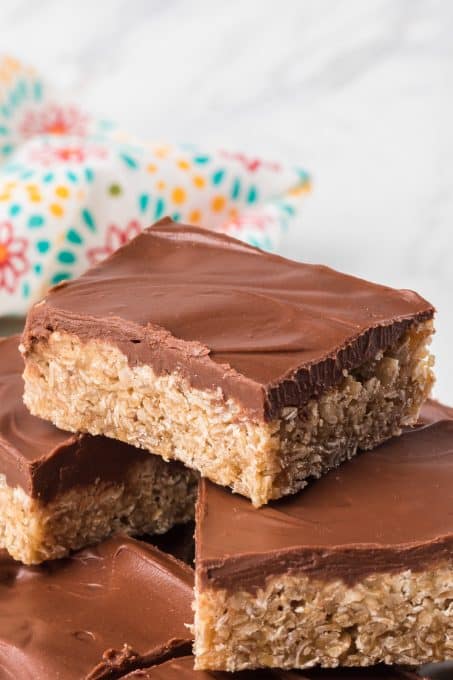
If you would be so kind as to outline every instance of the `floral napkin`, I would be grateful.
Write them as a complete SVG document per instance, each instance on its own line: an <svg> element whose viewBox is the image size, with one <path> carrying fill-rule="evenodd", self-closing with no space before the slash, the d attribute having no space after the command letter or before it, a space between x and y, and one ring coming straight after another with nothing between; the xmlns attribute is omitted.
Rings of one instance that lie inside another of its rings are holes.
<svg viewBox="0 0 453 680"><path fill-rule="evenodd" d="M273 250L292 222L297 223L303 198L309 187L309 177L304 170L226 150L210 150L190 144L148 142L134 138L109 121L96 118L60 96L32 69L9 57L0 60L0 315L21 315L54 284L78 275L89 266L97 263L159 218L169 214L176 220L225 232L264 249Z"/></svg>

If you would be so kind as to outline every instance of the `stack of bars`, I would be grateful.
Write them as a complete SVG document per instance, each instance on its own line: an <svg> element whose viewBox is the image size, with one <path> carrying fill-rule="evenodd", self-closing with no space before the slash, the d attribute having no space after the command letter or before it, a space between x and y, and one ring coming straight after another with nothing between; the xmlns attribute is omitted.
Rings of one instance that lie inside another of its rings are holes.
<svg viewBox="0 0 453 680"><path fill-rule="evenodd" d="M15 679L83 678L289 680L415 680L418 665L453 659L453 410L428 400L433 381L430 349L434 308L417 294L373 284L323 267L293 262L258 250L226 236L163 219L75 281L61 283L31 309L22 335L0 342L0 576L0 676ZM191 539L174 525L190 522L195 517L195 571L181 560L191 561ZM170 531L163 540L131 538Z"/></svg>

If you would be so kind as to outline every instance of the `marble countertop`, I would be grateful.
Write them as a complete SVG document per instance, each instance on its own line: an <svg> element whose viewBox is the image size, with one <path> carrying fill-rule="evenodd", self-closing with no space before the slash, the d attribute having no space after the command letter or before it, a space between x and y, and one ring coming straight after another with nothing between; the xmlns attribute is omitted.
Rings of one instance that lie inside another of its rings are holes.
<svg viewBox="0 0 453 680"><path fill-rule="evenodd" d="M120 121L125 127L146 138L201 142L301 164L312 172L314 183L300 226L288 235L280 250L283 254L313 262L321 262L381 282L420 291L439 308L434 350L437 356L437 396L453 405L453 357L453 315L449 305L453 287L453 125L453 4L439 0L342 0L285 0L281 3L265 0L231 0L227 3L174 0L42 0L32 3L21 0L5 0L0 7L0 32L2 49L30 62L89 109Z"/></svg>

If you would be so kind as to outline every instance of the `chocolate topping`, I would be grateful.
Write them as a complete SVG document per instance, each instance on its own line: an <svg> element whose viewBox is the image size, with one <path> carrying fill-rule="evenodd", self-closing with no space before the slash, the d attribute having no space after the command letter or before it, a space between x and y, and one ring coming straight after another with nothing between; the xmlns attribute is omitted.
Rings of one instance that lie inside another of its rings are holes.
<svg viewBox="0 0 453 680"><path fill-rule="evenodd" d="M255 671L247 671L232 673L208 671L193 671L193 657L178 658L152 668L137 671L127 676L127 680L421 680L420 676L410 671L388 666L381 666L369 668L341 669L327 669L295 671L273 670L260 669Z"/></svg>
<svg viewBox="0 0 453 680"><path fill-rule="evenodd" d="M31 415L22 402L23 384L23 361L18 350L19 336L0 340L0 474L5 474L9 486L21 486L27 494L44 502L50 501L58 494L78 485L93 483L99 478L105 481L122 481L126 469L150 454L123 443L99 436L76 435L59 430L51 424Z"/></svg>
<svg viewBox="0 0 453 680"><path fill-rule="evenodd" d="M452 680L453 676L453 661L449 661L438 663L425 665L425 666L418 670L419 675L425 678L435 680Z"/></svg>
<svg viewBox="0 0 453 680"><path fill-rule="evenodd" d="M128 538L117 537L91 549L86 549L67 559L55 561L39 567L25 567L5 556L0 559L0 677L18 680L48 680L52 678L71 680L117 678L136 668L189 652L191 639L185 624L192 621L191 605L194 574L190 568L150 546Z"/></svg>
<svg viewBox="0 0 453 680"><path fill-rule="evenodd" d="M419 423L424 425L433 423L443 419L453 419L453 408L432 399L428 399L422 407L419 419Z"/></svg>
<svg viewBox="0 0 453 680"><path fill-rule="evenodd" d="M254 509L248 501L206 481L201 480L197 512L196 546L197 570L202 583L216 587L251 590L263 585L270 576L294 571L303 572L312 577L327 580L340 578L350 584L370 574L407 569L424 570L434 563L453 558L453 420L441 420L430 425L417 428L389 441L373 451L362 454L312 484L300 494L272 503L264 508Z"/></svg>
<svg viewBox="0 0 453 680"><path fill-rule="evenodd" d="M166 218L144 232L103 262L76 280L58 285L30 312L24 334L24 345L29 349L36 338L46 338L53 330L63 330L85 339L96 338L118 346L132 365L150 364L158 374L178 370L194 387L205 389L221 387L224 396L235 398L252 417L273 419L281 407L299 405L342 380L344 370L354 369L397 341L412 323L432 318L434 311L430 304L411 291L396 290L342 274L323 266L298 263L261 251L229 237L194 227L179 225Z"/></svg>

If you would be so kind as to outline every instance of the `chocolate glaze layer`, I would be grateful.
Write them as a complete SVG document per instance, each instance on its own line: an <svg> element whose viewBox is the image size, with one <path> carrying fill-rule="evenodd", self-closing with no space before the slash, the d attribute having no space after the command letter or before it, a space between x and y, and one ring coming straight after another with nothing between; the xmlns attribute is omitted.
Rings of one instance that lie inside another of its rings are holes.
<svg viewBox="0 0 453 680"><path fill-rule="evenodd" d="M417 672L424 678L435 680L452 680L453 676L453 661L425 665Z"/></svg>
<svg viewBox="0 0 453 680"><path fill-rule="evenodd" d="M77 486L93 483L99 478L105 481L122 481L129 467L150 454L123 443L99 436L75 435L59 430L51 424L31 415L22 402L23 386L23 360L18 350L19 336L9 338L0 340L0 474L5 474L8 485L22 487L28 495L38 498L43 502L48 502L60 493Z"/></svg>
<svg viewBox="0 0 453 680"><path fill-rule="evenodd" d="M428 399L422 407L418 423L424 425L433 423L443 419L453 419L453 407L445 405L433 399Z"/></svg>
<svg viewBox="0 0 453 680"><path fill-rule="evenodd" d="M434 311L430 304L413 292L393 289L345 275L323 266L298 263L261 251L229 237L194 227L179 225L166 218L144 232L103 262L76 280L58 285L29 314L23 340L27 349L56 329L72 333L84 340L94 338L114 344L126 355L131 365L150 364L159 375L178 370L195 388L222 389L224 396L235 398L252 417L272 420L283 406L298 406L343 379L343 370L354 369L397 341L413 322L432 318Z"/></svg>
<svg viewBox="0 0 453 680"><path fill-rule="evenodd" d="M191 606L193 582L193 572L189 567L152 547L129 538L117 537L94 548L84 550L67 559L55 561L39 567L25 567L3 555L0 562L0 677L18 680L48 680L52 678L71 680L117 678L137 668L190 652L190 635L185 625L192 620Z"/></svg>
<svg viewBox="0 0 453 680"><path fill-rule="evenodd" d="M274 575L297 571L322 580L342 579L347 583L353 583L373 573L398 571L406 569L425 570L444 560L453 560L453 420L439 420L429 425L415 428L369 452L364 453L313 483L301 493L270 504L264 508L254 509L248 501L205 480L201 480L197 511L196 548L197 574L202 585L254 591ZM443 417L442 409L438 408L439 417Z"/></svg>
<svg viewBox="0 0 453 680"><path fill-rule="evenodd" d="M182 657L151 668L136 671L126 676L128 680L421 680L420 676L413 672L395 667L383 666L369 668L341 669L326 669L297 671L269 670L260 669L255 671L246 671L233 673L209 671L193 671L193 657Z"/></svg>

